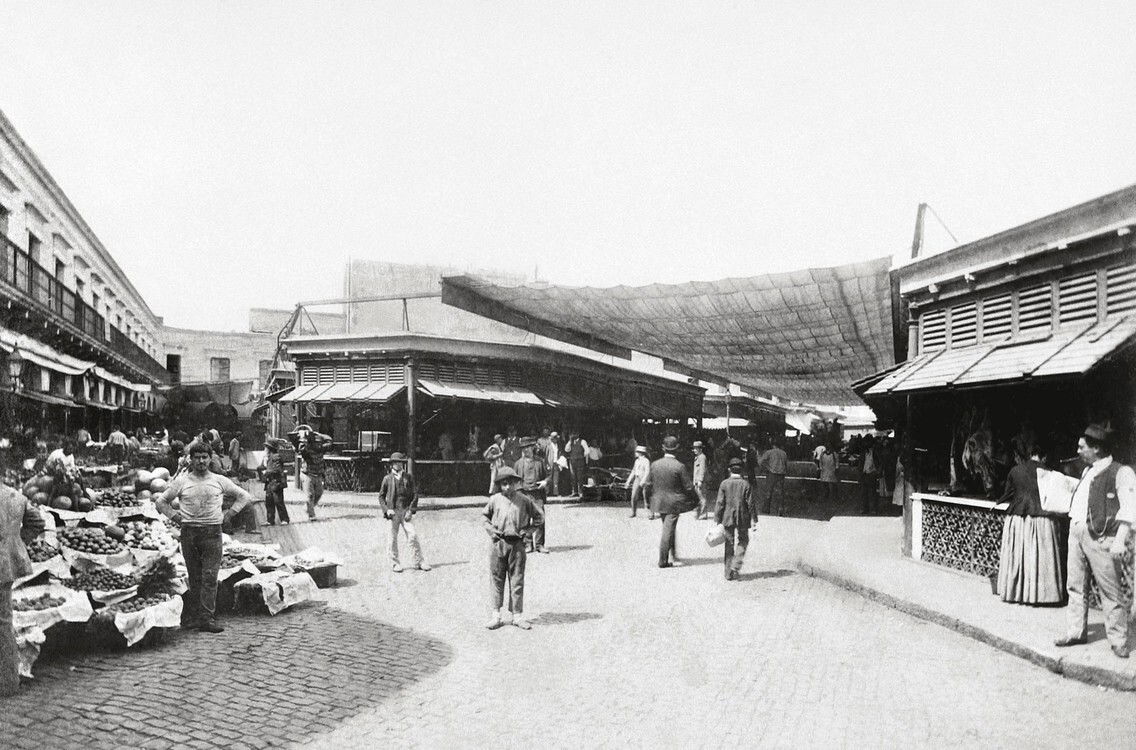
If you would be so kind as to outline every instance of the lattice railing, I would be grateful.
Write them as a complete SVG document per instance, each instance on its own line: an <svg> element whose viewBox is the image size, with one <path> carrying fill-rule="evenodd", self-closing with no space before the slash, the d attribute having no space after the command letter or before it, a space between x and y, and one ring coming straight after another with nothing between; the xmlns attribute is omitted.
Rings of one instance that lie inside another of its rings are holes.
<svg viewBox="0 0 1136 750"><path fill-rule="evenodd" d="M1005 515L983 509L924 500L922 514L922 560L987 577L998 574L1002 529Z"/></svg>

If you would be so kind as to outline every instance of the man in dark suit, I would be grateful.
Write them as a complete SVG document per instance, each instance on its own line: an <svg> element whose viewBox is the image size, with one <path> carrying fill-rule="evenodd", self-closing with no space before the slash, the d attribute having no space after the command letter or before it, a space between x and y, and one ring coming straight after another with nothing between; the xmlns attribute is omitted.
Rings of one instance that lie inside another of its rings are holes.
<svg viewBox="0 0 1136 750"><path fill-rule="evenodd" d="M739 456L729 460L729 476L719 487L715 509L715 521L724 527L726 534L724 554L725 576L727 580L737 580L749 541L751 526L755 529L758 516L750 484L740 475L745 463Z"/></svg>
<svg viewBox="0 0 1136 750"><path fill-rule="evenodd" d="M19 689L18 655L13 622L12 584L15 579L28 575L33 571L25 545L41 533L44 528L44 522L38 510L30 505L25 497L0 483L0 697L13 696Z"/></svg>
<svg viewBox="0 0 1136 750"><path fill-rule="evenodd" d="M662 444L664 455L652 463L643 487L649 505L662 519L662 534L660 543L658 564L660 568L677 567L683 564L678 560L675 545L676 530L679 514L692 509L697 503L691 473L674 457L679 445L676 437L667 435Z"/></svg>
<svg viewBox="0 0 1136 750"><path fill-rule="evenodd" d="M412 521L418 505L418 495L416 485L413 478L406 470L407 458L402 452L393 452L389 458L390 472L383 478L379 492L379 501L384 517L391 521L391 533L389 547L389 553L393 572L402 572L398 547L398 534L400 527L406 535L415 561L415 568L424 571L431 571L431 566L425 562L420 541Z"/></svg>

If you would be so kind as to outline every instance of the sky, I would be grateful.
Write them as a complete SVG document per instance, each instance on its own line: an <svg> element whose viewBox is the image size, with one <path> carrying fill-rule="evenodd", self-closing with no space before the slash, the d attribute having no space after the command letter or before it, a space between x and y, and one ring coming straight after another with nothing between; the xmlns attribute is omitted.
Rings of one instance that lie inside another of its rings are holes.
<svg viewBox="0 0 1136 750"><path fill-rule="evenodd" d="M1128 2L581 2L167 2L1 2L0 105L155 311L173 326L245 330L248 307L290 307L299 300L340 296L348 257L503 269L560 284L602 286L715 279L842 263L909 251L917 204L927 201L960 243L973 240L1136 182L1136 44L1136 3ZM931 216L926 240L932 250L955 244Z"/></svg>

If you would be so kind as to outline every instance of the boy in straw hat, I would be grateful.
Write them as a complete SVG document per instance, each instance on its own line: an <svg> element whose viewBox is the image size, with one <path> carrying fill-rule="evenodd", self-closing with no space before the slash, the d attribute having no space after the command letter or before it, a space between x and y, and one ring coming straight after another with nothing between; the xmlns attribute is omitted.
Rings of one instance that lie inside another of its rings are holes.
<svg viewBox="0 0 1136 750"><path fill-rule="evenodd" d="M543 515L532 499L519 490L522 480L511 467L503 467L497 472L496 481L499 491L491 496L484 510L484 527L492 541L489 558L492 584L491 605L492 612L486 627L492 630L500 627L503 623L499 613L504 601L505 580L509 578L510 588L509 610L512 614L512 624L526 631L532 627L523 617L524 574L526 561L525 532L543 523Z"/></svg>

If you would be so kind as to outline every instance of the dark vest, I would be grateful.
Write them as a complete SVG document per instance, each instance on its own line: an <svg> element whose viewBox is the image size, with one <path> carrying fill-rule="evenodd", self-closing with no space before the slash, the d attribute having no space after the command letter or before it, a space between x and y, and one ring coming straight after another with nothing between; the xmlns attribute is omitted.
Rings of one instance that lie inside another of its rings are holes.
<svg viewBox="0 0 1136 750"><path fill-rule="evenodd" d="M1117 533L1118 525L1116 518L1120 506L1116 483L1116 477L1121 465L1114 459L1110 465L1092 479L1089 489L1088 500L1087 528L1091 537L1095 539L1104 536L1112 536Z"/></svg>
<svg viewBox="0 0 1136 750"><path fill-rule="evenodd" d="M568 455L569 460L574 460L583 461L586 457L581 443L578 439L572 442Z"/></svg>

